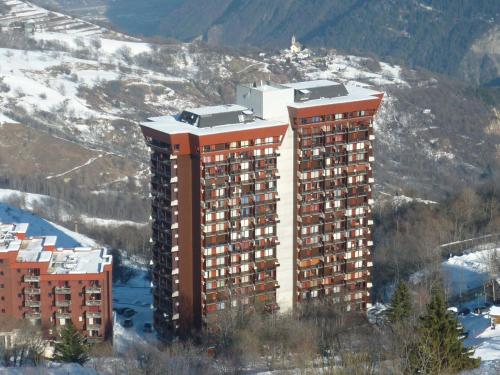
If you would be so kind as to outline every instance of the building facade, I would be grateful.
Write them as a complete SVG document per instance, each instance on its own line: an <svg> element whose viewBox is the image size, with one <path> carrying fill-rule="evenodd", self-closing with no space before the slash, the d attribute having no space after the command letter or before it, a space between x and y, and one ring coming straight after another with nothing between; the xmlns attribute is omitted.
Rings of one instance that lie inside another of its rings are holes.
<svg viewBox="0 0 500 375"><path fill-rule="evenodd" d="M328 297L346 305L346 309L364 309L370 304L372 228L371 207L373 149L373 120L384 93L323 80L288 84L256 84L237 87L237 104L189 109L178 115L153 118L140 126L151 150L153 233L153 284L155 328L166 338L173 332L185 332L209 323L223 311L234 307L259 305L268 310L288 310L305 300Z"/></svg>
<svg viewBox="0 0 500 375"><path fill-rule="evenodd" d="M57 331L70 322L92 342L102 341L112 333L112 258L105 248L80 248L68 249L56 248L57 238L52 236L26 238L28 224L0 224L0 318L26 319L41 326L48 337L57 337Z"/></svg>

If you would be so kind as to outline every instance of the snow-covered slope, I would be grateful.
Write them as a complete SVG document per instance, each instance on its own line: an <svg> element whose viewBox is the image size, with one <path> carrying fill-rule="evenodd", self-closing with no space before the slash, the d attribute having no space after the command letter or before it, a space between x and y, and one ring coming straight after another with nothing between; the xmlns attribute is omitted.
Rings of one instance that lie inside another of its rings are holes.
<svg viewBox="0 0 500 375"><path fill-rule="evenodd" d="M68 248L80 246L97 246L97 243L93 239L43 219L33 213L26 211L1 203L0 204L0 222L7 223L28 223L29 225L27 236L58 236L56 247L68 247Z"/></svg>

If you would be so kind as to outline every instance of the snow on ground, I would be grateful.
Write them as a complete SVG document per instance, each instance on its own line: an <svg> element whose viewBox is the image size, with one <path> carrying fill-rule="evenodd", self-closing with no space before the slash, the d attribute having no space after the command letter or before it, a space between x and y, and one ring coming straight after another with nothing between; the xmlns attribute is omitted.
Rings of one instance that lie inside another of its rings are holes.
<svg viewBox="0 0 500 375"><path fill-rule="evenodd" d="M406 87L411 87L402 77L402 68L397 65L392 65L382 62L380 62L378 71L374 72L370 71L366 66L370 59L349 55L342 55L331 52L328 56L316 59L308 54L305 56L290 56L289 52L285 52L280 58L292 58L292 62L295 62L296 67L309 79L327 79L340 80L363 85L367 83L379 86L388 85L394 85ZM321 61L317 67L315 63ZM361 80L365 83L356 82Z"/></svg>
<svg viewBox="0 0 500 375"><path fill-rule="evenodd" d="M0 76L3 80L3 84L9 86L9 91L1 94L0 105L7 105L9 101L15 101L30 113L38 110L49 112L57 111L70 114L74 119L86 119L103 116L103 114L94 110L77 96L79 84L70 77L63 74L54 74L51 70L62 66L71 67L95 65L92 61L77 59L66 53L49 54L44 52L16 50L0 48L0 54L2 62L0 69ZM107 116L111 119L115 116Z"/></svg>
<svg viewBox="0 0 500 375"><path fill-rule="evenodd" d="M13 124L17 123L13 120L5 115L1 113L0 114L0 126L6 123Z"/></svg>
<svg viewBox="0 0 500 375"><path fill-rule="evenodd" d="M416 197L411 197L404 195L400 194L402 195L393 196L389 194L383 192L379 192L383 195L384 195L392 197L392 202L393 206L397 207L414 202L421 203L428 205L433 204L438 204L438 202L430 200L427 200Z"/></svg>
<svg viewBox="0 0 500 375"><path fill-rule="evenodd" d="M127 328L123 327L123 322L126 318L117 313L114 328L114 348L117 353L123 353L132 346L136 345L156 342L156 337L154 333L146 333L143 331L144 323L152 323L152 297L150 285L150 281L144 268L135 268L136 274L127 283L123 284L118 282L113 285L113 304L114 308L121 308L126 307L131 308L137 312L132 318L134 326Z"/></svg>
<svg viewBox="0 0 500 375"><path fill-rule="evenodd" d="M86 36L70 34L65 34L57 32L35 32L34 37L36 40L55 41L64 43L68 48L77 49L84 47L89 47L94 45L98 46L101 53L110 54L116 54L119 50L126 49L130 54L134 55L151 51L151 47L149 43L108 39L94 36Z"/></svg>
<svg viewBox="0 0 500 375"><path fill-rule="evenodd" d="M20 191L8 189L0 189L0 202L7 202L12 199L19 199L23 201L23 208L28 210L32 210L36 205L40 205L44 206L55 200L55 199L45 195L29 193L25 193Z"/></svg>
<svg viewBox="0 0 500 375"><path fill-rule="evenodd" d="M500 249L492 249L472 252L459 256L452 257L442 264L442 269L443 279L445 289L449 291L451 296L455 296L470 290L481 288L486 280L489 278L488 271L488 266L491 256L494 251L500 251Z"/></svg>
<svg viewBox="0 0 500 375"><path fill-rule="evenodd" d="M91 164L95 161L103 156L101 153L99 156L89 159L88 161L81 165L75 167L71 169L55 175L47 176L46 179L49 180L49 179L61 177L66 175Z"/></svg>
<svg viewBox="0 0 500 375"><path fill-rule="evenodd" d="M500 360L500 326L498 326L494 329L491 328L490 318L487 312L481 314L477 314L471 313L459 319L468 335L468 336L464 343L468 346L471 346L475 348L475 356L480 357L484 361Z"/></svg>
<svg viewBox="0 0 500 375"><path fill-rule="evenodd" d="M69 248L81 246L94 246L98 245L95 241L81 234L76 233L63 227L46 220L45 220L34 214L2 203L0 203L0 222L7 223L30 223L27 234L29 236L57 236L57 242L55 246Z"/></svg>
<svg viewBox="0 0 500 375"><path fill-rule="evenodd" d="M141 227L149 224L147 223L141 223L133 221L127 220L123 220L107 219L91 217L82 214L79 218L82 222L88 225L93 226L116 227L124 225Z"/></svg>
<svg viewBox="0 0 500 375"><path fill-rule="evenodd" d="M18 368L6 367L0 367L0 375L59 375L99 375L94 369L89 368L85 368L79 365L74 363L68 364L63 364L52 362L45 364L47 365L36 367L22 367Z"/></svg>
<svg viewBox="0 0 500 375"><path fill-rule="evenodd" d="M488 269L491 255L496 251L500 251L500 249L494 249L474 251L475 249L471 249L469 253L459 256L455 256L442 263L442 272L444 285L449 296L452 297L463 294L469 296L470 299L460 304L459 308L462 309L466 307L473 311L475 307L483 306L485 302L482 292L484 282L490 279ZM470 372L472 374L497 374L496 369L500 368L500 325L492 330L488 310L480 314L470 313L464 316L459 316L460 321L468 335L465 341L465 345L475 349L475 356L481 357L482 361L493 362L489 364L482 364L481 369ZM476 295L469 293L477 290L481 291Z"/></svg>

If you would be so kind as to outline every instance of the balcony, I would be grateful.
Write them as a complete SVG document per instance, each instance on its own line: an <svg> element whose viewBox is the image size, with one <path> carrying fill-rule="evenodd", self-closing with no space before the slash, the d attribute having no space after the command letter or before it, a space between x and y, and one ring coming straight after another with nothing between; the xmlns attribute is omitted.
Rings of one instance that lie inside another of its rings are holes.
<svg viewBox="0 0 500 375"><path fill-rule="evenodd" d="M86 306L100 306L102 302L101 300L86 300Z"/></svg>
<svg viewBox="0 0 500 375"><path fill-rule="evenodd" d="M90 287L86 287L85 289L85 293L88 294L100 294L102 292L102 288L98 286L92 286Z"/></svg>
<svg viewBox="0 0 500 375"><path fill-rule="evenodd" d="M39 308L41 306L41 302L40 301L32 300L28 300L24 301L24 306L27 307L32 307Z"/></svg>
<svg viewBox="0 0 500 375"><path fill-rule="evenodd" d="M24 314L26 319L37 320L41 319L41 315L40 312L29 312Z"/></svg>
<svg viewBox="0 0 500 375"><path fill-rule="evenodd" d="M56 300L55 302L55 306L58 307L67 307L71 306L71 300Z"/></svg>
<svg viewBox="0 0 500 375"><path fill-rule="evenodd" d="M99 312L87 312L86 314L86 318L101 318L102 316L103 315Z"/></svg>
<svg viewBox="0 0 500 375"><path fill-rule="evenodd" d="M25 275L23 278L23 280L25 283L40 282L40 276L30 275Z"/></svg>
<svg viewBox="0 0 500 375"><path fill-rule="evenodd" d="M69 312L59 312L61 313L56 313L55 315L56 319L71 319L71 313Z"/></svg>
<svg viewBox="0 0 500 375"><path fill-rule="evenodd" d="M24 294L29 295L39 295L40 293L40 288L25 288L24 290Z"/></svg>
<svg viewBox="0 0 500 375"><path fill-rule="evenodd" d="M93 324L86 324L86 329L87 331L94 330L99 330L101 328L101 324L99 323L95 323Z"/></svg>
<svg viewBox="0 0 500 375"><path fill-rule="evenodd" d="M71 289L68 287L55 287L55 294L64 295L72 294L71 293Z"/></svg>

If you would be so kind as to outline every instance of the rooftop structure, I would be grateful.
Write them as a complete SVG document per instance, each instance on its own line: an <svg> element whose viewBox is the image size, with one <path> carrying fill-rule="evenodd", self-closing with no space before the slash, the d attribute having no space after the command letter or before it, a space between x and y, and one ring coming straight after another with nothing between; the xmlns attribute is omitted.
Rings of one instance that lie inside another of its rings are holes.
<svg viewBox="0 0 500 375"><path fill-rule="evenodd" d="M105 248L81 248L65 249L56 247L57 237L53 236L26 237L28 224L0 224L0 318L27 319L48 328L48 336L56 336L58 329L70 321L90 339L99 341L110 335L112 318L112 287L112 257Z"/></svg>

